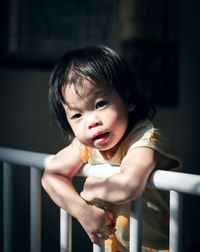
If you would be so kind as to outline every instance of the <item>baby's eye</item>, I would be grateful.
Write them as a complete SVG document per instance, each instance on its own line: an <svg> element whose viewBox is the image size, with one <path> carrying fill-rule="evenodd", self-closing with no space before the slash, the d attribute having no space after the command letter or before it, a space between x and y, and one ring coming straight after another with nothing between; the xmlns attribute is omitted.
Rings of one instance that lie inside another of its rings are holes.
<svg viewBox="0 0 200 252"><path fill-rule="evenodd" d="M77 119L81 117L82 115L79 113L74 114L71 118L72 119Z"/></svg>
<svg viewBox="0 0 200 252"><path fill-rule="evenodd" d="M98 102L97 101L95 108L96 106L96 109L100 108L104 106L109 102L102 100Z"/></svg>

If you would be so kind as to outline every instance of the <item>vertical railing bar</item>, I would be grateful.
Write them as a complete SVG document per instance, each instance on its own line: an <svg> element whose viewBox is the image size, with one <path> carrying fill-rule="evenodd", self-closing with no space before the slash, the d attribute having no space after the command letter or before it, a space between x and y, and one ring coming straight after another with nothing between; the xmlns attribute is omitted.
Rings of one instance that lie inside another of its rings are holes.
<svg viewBox="0 0 200 252"><path fill-rule="evenodd" d="M72 252L72 219L71 215L61 208L60 209L60 252Z"/></svg>
<svg viewBox="0 0 200 252"><path fill-rule="evenodd" d="M33 252L40 252L41 250L41 182L40 184L41 176L41 172L32 166L30 169L30 251Z"/></svg>
<svg viewBox="0 0 200 252"><path fill-rule="evenodd" d="M182 193L181 193L171 190L170 193L170 225L169 244L170 252L181 252L182 248Z"/></svg>
<svg viewBox="0 0 200 252"><path fill-rule="evenodd" d="M131 201L131 206L130 225L130 246L129 251L132 252L141 252L142 246L142 220L141 222L142 216L142 196L141 196L132 202Z"/></svg>
<svg viewBox="0 0 200 252"><path fill-rule="evenodd" d="M11 164L4 162L3 165L3 251L6 252L12 252L13 250L13 167Z"/></svg>
<svg viewBox="0 0 200 252"><path fill-rule="evenodd" d="M100 246L99 246L95 244L93 244L93 252L104 252L104 240L100 240Z"/></svg>

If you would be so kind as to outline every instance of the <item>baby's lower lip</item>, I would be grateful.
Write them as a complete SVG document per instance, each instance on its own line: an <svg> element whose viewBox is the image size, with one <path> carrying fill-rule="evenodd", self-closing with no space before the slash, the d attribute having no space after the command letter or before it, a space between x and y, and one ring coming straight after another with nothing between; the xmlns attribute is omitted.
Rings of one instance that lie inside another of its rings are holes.
<svg viewBox="0 0 200 252"><path fill-rule="evenodd" d="M94 141L99 144L100 144L106 141L109 135L108 131L107 133L101 134L97 136L94 138L93 137L93 141Z"/></svg>

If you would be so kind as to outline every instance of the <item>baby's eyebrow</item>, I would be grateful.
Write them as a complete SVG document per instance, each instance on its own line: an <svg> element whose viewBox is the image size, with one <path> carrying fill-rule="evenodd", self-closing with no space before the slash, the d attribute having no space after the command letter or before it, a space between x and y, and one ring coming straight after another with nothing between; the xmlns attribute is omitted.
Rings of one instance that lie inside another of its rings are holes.
<svg viewBox="0 0 200 252"><path fill-rule="evenodd" d="M73 106L69 105L67 105L67 110L69 110L71 112L75 111L79 111L79 108L76 106L71 105Z"/></svg>
<svg viewBox="0 0 200 252"><path fill-rule="evenodd" d="M91 96L93 95L94 96L107 96L108 94L109 93L101 90L94 90L94 92L92 92L88 95Z"/></svg>
<svg viewBox="0 0 200 252"><path fill-rule="evenodd" d="M65 108L65 110L72 111L78 110L78 108L75 104L74 106L69 104L69 103L64 102L66 103L64 104L63 104Z"/></svg>

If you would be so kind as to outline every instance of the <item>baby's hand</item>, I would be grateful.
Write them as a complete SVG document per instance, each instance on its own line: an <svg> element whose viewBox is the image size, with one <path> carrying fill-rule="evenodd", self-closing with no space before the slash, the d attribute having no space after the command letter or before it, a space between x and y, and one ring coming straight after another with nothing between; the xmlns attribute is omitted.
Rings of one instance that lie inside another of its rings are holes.
<svg viewBox="0 0 200 252"><path fill-rule="evenodd" d="M98 245L100 244L99 240L101 239L106 240L113 231L113 221L114 217L112 213L109 211L105 211L105 210L92 205L88 205L88 208L83 210L83 211L78 219L81 224L87 233L89 237L92 242Z"/></svg>

